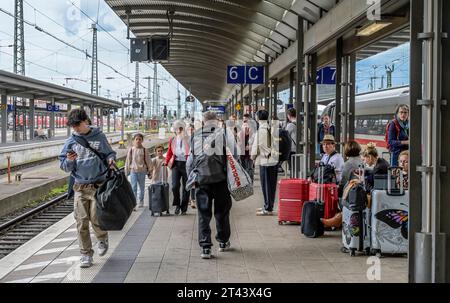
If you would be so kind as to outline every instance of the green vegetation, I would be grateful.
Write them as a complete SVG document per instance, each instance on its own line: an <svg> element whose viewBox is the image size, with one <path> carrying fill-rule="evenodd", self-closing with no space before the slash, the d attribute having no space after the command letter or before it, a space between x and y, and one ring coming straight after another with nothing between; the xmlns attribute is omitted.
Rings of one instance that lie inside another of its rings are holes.
<svg viewBox="0 0 450 303"><path fill-rule="evenodd" d="M63 194L67 192L68 188L68 184L65 184L64 186L52 189L49 193L31 202L26 206L29 207L33 207L38 205L43 202L45 202Z"/></svg>

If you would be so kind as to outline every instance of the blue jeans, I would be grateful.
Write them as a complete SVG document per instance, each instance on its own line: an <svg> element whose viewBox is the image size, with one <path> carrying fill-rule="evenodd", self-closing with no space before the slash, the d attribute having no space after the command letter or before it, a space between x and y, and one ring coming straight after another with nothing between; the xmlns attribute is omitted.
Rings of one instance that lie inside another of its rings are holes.
<svg viewBox="0 0 450 303"><path fill-rule="evenodd" d="M139 173L137 173L131 172L130 177L131 175L131 182L132 188L136 198L138 198L137 191L138 184L139 186L140 191L139 198L139 202L143 202L144 201L145 187L145 180L146 174L145 172Z"/></svg>

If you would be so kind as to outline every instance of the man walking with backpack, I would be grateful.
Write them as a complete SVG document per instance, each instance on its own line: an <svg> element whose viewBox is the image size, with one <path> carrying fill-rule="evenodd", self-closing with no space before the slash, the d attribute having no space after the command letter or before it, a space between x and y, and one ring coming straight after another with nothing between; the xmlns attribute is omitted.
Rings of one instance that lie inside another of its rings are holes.
<svg viewBox="0 0 450 303"><path fill-rule="evenodd" d="M83 109L75 109L69 112L67 125L73 128L73 135L68 138L59 157L61 169L72 174L75 180L74 189L75 194L74 199L74 215L76 220L79 246L80 246L81 258L80 267L85 268L92 266L94 252L92 248L89 226L90 223L99 242L98 247L99 256L105 255L108 249L108 233L100 229L96 213L96 200L95 196L96 190L106 179L106 173L109 169L108 166L114 164L116 155L109 144L106 137L99 128L95 127L89 126L89 119L86 113ZM94 149L104 157L105 161L102 161L89 147Z"/></svg>
<svg viewBox="0 0 450 303"><path fill-rule="evenodd" d="M204 126L193 134L189 156L186 165L187 175L189 176L189 180L194 179L196 192L195 194L198 212L198 238L199 244L202 249L201 254L201 258L206 259L211 259L211 246L212 248L210 221L211 221L214 201L214 214L217 232L216 239L219 243L219 251L227 251L230 247L230 243L229 239L231 234L229 217L232 204L230 193L228 189L226 166L227 168L226 152L227 144L231 146L229 150L234 151L234 135L232 131L225 133L223 128L219 126L216 114L212 112L207 112L203 114Z"/></svg>
<svg viewBox="0 0 450 303"><path fill-rule="evenodd" d="M296 115L296 109L294 108L290 108L287 112L287 117L288 119L287 124L285 128L289 135L289 137L291 141L291 150L289 156L288 163L289 165L289 169L292 173L291 160L291 156L295 154L296 152L297 129L296 120L297 120Z"/></svg>

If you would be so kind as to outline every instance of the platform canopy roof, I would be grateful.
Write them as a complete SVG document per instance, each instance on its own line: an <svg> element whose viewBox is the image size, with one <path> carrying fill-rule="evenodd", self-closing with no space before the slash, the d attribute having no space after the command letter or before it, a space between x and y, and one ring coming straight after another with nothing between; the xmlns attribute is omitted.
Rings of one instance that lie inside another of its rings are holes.
<svg viewBox="0 0 450 303"><path fill-rule="evenodd" d="M31 99L48 100L53 100L59 103L83 104L108 108L119 108L122 106L120 102L93 95L51 83L20 75L0 70L0 94Z"/></svg>
<svg viewBox="0 0 450 303"><path fill-rule="evenodd" d="M226 84L226 71L227 65L235 65L253 62L264 62L266 55L274 59L292 44L296 39L296 32L298 24L298 15L314 24L336 4L336 0L181 0L177 1L171 0L160 1L156 0L104 0L129 27L136 37L148 37L154 35L167 35L169 31L169 24L166 12L170 10L175 12L173 19L173 37L171 41L170 60L161 63L174 77L188 89L201 101L208 99L225 100L234 87Z"/></svg>

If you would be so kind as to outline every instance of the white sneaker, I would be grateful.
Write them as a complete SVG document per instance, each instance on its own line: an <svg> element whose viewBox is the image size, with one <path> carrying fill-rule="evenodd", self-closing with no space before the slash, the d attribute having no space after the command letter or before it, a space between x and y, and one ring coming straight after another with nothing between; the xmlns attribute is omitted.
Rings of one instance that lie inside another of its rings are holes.
<svg viewBox="0 0 450 303"><path fill-rule="evenodd" d="M230 250L231 244L229 240L228 242L224 243L219 243L219 252L224 252Z"/></svg>
<svg viewBox="0 0 450 303"><path fill-rule="evenodd" d="M100 241L98 245L98 252L99 256L104 256L107 252L109 247L108 242L108 240L104 241Z"/></svg>
<svg viewBox="0 0 450 303"><path fill-rule="evenodd" d="M93 258L91 256L87 255L82 255L80 261L80 268L87 268L91 267L93 262Z"/></svg>

